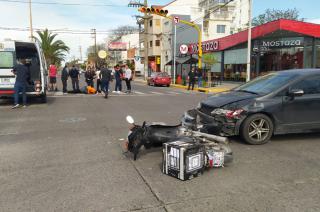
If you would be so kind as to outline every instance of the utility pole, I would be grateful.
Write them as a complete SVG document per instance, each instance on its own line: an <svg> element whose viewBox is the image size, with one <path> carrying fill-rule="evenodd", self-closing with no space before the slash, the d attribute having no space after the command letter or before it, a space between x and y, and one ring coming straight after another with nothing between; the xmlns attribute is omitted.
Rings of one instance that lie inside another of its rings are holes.
<svg viewBox="0 0 320 212"><path fill-rule="evenodd" d="M92 29L92 33L94 41L94 51L95 65L97 68L97 50L96 35L96 29Z"/></svg>
<svg viewBox="0 0 320 212"><path fill-rule="evenodd" d="M32 42L33 38L33 31L32 16L32 4L31 0L29 0L29 15L30 29L30 39Z"/></svg>
<svg viewBox="0 0 320 212"><path fill-rule="evenodd" d="M173 84L176 84L176 44L177 40L176 42L177 36L177 24L175 24L174 27L174 46L173 51L174 49L173 56L173 73L174 71L173 75L174 73L173 80Z"/></svg>
<svg viewBox="0 0 320 212"><path fill-rule="evenodd" d="M248 0L249 2L249 11L248 9L249 14L248 35L248 43L247 60L247 71L246 76L247 74L246 81L248 82L250 81L251 75L251 47L252 29L252 4L253 0Z"/></svg>
<svg viewBox="0 0 320 212"><path fill-rule="evenodd" d="M147 79L149 70L148 55L148 15L145 11L144 16L144 52L145 56L144 63L144 76L145 80ZM144 7L148 7L148 3L147 0L144 0Z"/></svg>
<svg viewBox="0 0 320 212"><path fill-rule="evenodd" d="M82 57L82 48L80 44L79 48L80 56L80 57L81 62L83 58Z"/></svg>

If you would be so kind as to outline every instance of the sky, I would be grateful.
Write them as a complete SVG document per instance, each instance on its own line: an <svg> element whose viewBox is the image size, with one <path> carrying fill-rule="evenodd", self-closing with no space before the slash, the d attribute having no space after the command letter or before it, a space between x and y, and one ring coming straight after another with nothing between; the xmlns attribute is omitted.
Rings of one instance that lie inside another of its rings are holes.
<svg viewBox="0 0 320 212"><path fill-rule="evenodd" d="M83 30L87 32L94 28L103 33L97 35L97 43L104 43L106 38L111 30L123 25L136 25L136 21L133 15L139 15L136 8L131 8L127 7L129 0L89 0L31 0L35 2L32 6L33 27L41 29L46 28L53 30ZM19 31L3 30L2 28L20 28L27 29L29 26L29 13L28 4L22 2L28 2L28 0L0 0L0 6L1 10L0 15L0 40L7 38L22 40L27 40L30 34L28 31ZM285 9L290 8L296 8L300 11L300 16L311 22L320 23L320 15L319 11L320 5L320 0L253 0L253 15L255 16L262 13L269 8ZM88 34L59 34L57 38L63 40L71 49L67 59L74 58L80 58L80 45L82 49L82 57L85 58L87 48L94 43L92 35ZM171 0L149 0L149 5L155 4L160 5L167 4ZM72 4L78 4L80 5L42 4L36 4L36 2L42 2Z"/></svg>

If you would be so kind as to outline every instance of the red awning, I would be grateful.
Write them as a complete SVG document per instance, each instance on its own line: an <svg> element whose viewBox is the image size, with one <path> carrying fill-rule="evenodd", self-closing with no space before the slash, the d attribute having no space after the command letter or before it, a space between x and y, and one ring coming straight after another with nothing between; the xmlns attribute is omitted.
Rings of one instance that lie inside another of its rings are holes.
<svg viewBox="0 0 320 212"><path fill-rule="evenodd" d="M280 30L292 32L303 35L318 38L320 38L320 25L316 24L299 21L290 20L284 19L279 19L279 20L271 22L252 28L252 39L256 39L265 36L269 34ZM247 42L248 34L248 30L246 30L232 35L230 35L222 38L203 42L206 43L214 41L218 41L218 48L213 51L219 51L223 50L239 45L239 44ZM189 51L192 49L192 45L197 45L192 43L189 47Z"/></svg>

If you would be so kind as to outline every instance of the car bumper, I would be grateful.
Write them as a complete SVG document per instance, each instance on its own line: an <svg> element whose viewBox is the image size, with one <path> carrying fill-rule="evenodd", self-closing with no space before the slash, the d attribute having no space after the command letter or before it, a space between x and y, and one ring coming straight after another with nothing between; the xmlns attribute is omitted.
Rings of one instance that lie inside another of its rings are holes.
<svg viewBox="0 0 320 212"><path fill-rule="evenodd" d="M190 128L194 130L200 130L201 132L222 136L233 136L238 134L237 126L238 124L236 120L224 120L224 118L210 116L196 109L194 109L185 112L183 117L182 118L182 122L183 126Z"/></svg>

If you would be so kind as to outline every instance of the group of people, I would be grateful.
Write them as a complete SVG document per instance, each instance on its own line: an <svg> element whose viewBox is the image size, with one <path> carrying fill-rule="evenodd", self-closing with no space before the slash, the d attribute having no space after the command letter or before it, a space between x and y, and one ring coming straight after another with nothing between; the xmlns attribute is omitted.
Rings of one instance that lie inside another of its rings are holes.
<svg viewBox="0 0 320 212"><path fill-rule="evenodd" d="M188 74L189 86L188 84L188 89L189 91L191 87L193 91L194 90L194 86L195 86L196 79L198 79L198 86L199 88L202 87L202 71L200 69L196 71L195 67L192 67L189 73Z"/></svg>
<svg viewBox="0 0 320 212"><path fill-rule="evenodd" d="M133 78L133 74L131 69L126 65L123 66L117 65L113 67L114 69L112 70L105 65L96 68L92 66L88 66L86 71L84 75L85 81L87 84L86 88L88 93L99 93L103 92L105 97L108 98L108 94L110 89L110 84L115 78L115 92L119 93L122 92L122 81L125 81L127 89L126 93L131 93L131 82ZM67 83L69 76L72 81L73 92L78 93L76 92L81 92L79 88L79 84L80 74L79 70L74 66L69 70L68 64L63 69L61 74L61 78L63 86L63 92L66 93L67 91ZM96 88L94 87L96 83Z"/></svg>

